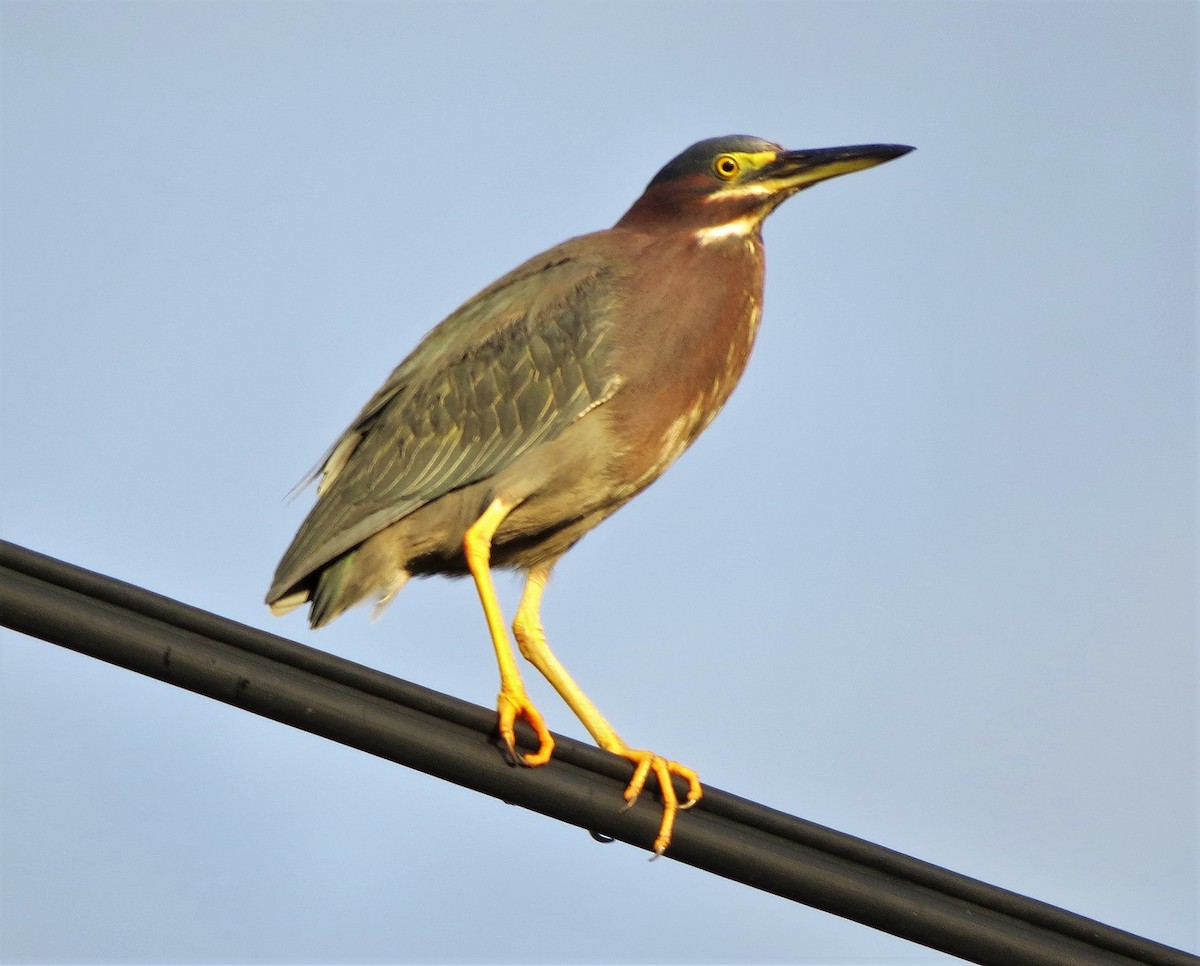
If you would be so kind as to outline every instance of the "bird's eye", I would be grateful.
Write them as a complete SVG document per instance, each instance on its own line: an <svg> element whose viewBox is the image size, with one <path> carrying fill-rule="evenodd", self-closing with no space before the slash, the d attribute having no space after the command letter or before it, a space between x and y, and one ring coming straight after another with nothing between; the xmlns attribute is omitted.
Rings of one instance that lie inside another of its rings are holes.
<svg viewBox="0 0 1200 966"><path fill-rule="evenodd" d="M736 176L740 169L740 164L738 160L735 156L726 154L718 157L714 162L713 168L716 175L724 180L729 180Z"/></svg>

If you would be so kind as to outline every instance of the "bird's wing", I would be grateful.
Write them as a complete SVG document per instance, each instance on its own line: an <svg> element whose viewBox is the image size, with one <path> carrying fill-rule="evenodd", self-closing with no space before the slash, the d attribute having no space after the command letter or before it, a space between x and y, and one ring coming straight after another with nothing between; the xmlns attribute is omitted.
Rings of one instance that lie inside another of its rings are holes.
<svg viewBox="0 0 1200 966"><path fill-rule="evenodd" d="M320 567L421 506L446 493L496 473L532 447L554 438L586 411L610 397L618 384L605 368L611 288L607 271L596 260L567 256L555 248L494 283L436 327L396 369L330 451L324 465L316 503L280 563L268 600L278 599Z"/></svg>

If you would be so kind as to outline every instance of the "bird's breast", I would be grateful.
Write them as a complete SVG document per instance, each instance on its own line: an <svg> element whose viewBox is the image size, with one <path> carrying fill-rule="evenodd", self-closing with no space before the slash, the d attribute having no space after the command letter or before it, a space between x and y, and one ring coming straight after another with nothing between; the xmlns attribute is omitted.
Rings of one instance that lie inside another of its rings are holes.
<svg viewBox="0 0 1200 966"><path fill-rule="evenodd" d="M650 484L685 451L720 411L743 374L756 335L761 314L763 267L761 244L754 238L731 237L718 243L701 243L691 236L648 252L630 281L621 310L615 362L623 382L615 410L625 448L623 477L632 493Z"/></svg>

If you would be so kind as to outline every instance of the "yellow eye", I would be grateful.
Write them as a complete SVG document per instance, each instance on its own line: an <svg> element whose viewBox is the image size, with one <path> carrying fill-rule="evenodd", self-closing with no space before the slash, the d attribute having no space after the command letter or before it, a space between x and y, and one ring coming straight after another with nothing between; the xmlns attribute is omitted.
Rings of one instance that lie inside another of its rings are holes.
<svg viewBox="0 0 1200 966"><path fill-rule="evenodd" d="M741 166L739 160L733 155L725 154L720 156L714 161L713 170L718 177L724 180L729 180L735 177L739 173Z"/></svg>

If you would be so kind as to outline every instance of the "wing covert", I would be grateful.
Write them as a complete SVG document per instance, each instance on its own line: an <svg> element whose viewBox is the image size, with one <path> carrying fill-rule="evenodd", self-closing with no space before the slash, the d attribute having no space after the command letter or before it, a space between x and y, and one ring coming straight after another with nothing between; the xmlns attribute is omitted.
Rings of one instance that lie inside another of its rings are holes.
<svg viewBox="0 0 1200 966"><path fill-rule="evenodd" d="M587 410L611 396L617 381L606 372L609 287L600 268L577 260L554 260L552 251L495 283L433 330L393 373L331 450L325 463L316 503L279 565L269 598L279 598L316 569L418 508L446 493L492 475L535 446L556 437Z"/></svg>

